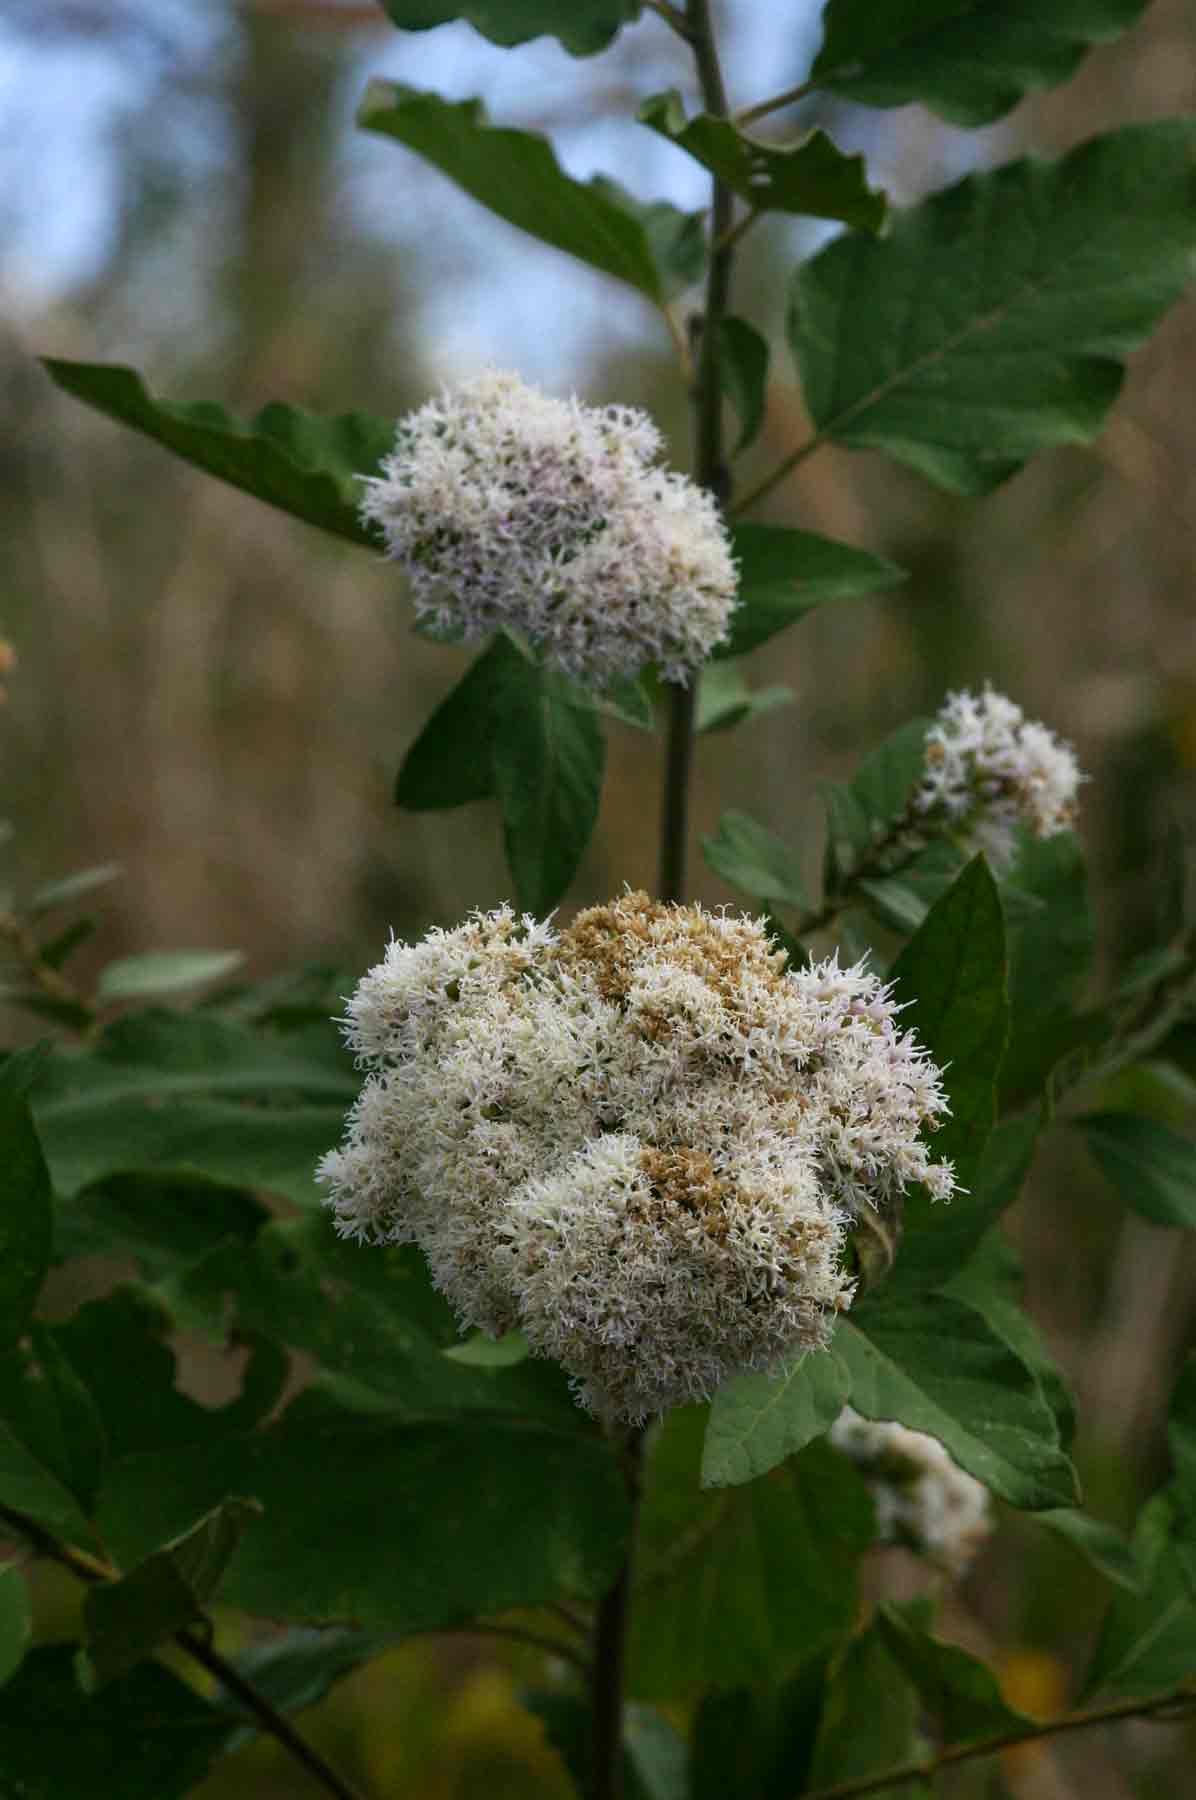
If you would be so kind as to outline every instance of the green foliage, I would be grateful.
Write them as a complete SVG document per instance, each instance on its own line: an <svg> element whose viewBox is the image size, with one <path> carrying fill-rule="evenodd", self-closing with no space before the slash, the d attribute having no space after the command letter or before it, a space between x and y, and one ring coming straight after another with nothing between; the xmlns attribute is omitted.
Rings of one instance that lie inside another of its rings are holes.
<svg viewBox="0 0 1196 1800"><path fill-rule="evenodd" d="M777 526L740 524L732 532L733 551L740 567L738 606L731 616L729 641L714 652L717 659L735 658L757 647L822 603L863 596L901 583L907 578L905 572L886 560L811 533Z"/></svg>
<svg viewBox="0 0 1196 1800"><path fill-rule="evenodd" d="M896 1609L885 1607L877 1613L877 1626L889 1652L915 1689L924 1710L936 1727L935 1735L941 1743L963 1744L1029 1725L1030 1721L1010 1708L1002 1699L996 1679L987 1666L965 1651L923 1633Z"/></svg>
<svg viewBox="0 0 1196 1800"><path fill-rule="evenodd" d="M796 144L780 147L754 140L729 120L703 113L687 120L682 96L674 89L647 99L637 113L641 122L680 147L712 173L755 212L777 211L838 221L877 233L885 223L886 196L869 188L864 157L844 154L821 128L809 132Z"/></svg>
<svg viewBox="0 0 1196 1800"><path fill-rule="evenodd" d="M812 1791L841 1782L868 1777L911 1760L919 1751L917 1728L918 1710L914 1691L894 1659L879 1626L874 1625L847 1645L833 1665L828 1679L809 1776ZM878 1800L926 1800L930 1788L921 1781L881 1791Z"/></svg>
<svg viewBox="0 0 1196 1800"><path fill-rule="evenodd" d="M143 953L108 964L100 973L97 994L102 1003L157 998L224 979L244 963L243 953L239 951L180 950Z"/></svg>
<svg viewBox="0 0 1196 1800"><path fill-rule="evenodd" d="M603 50L624 25L635 21L641 14L641 0L382 0L391 20L403 30L428 29L455 19L466 19L477 31L501 46L516 46L544 33L556 36L570 53L580 57Z"/></svg>
<svg viewBox="0 0 1196 1800"><path fill-rule="evenodd" d="M220 1504L172 1542L151 1553L118 1580L98 1583L89 1589L84 1604L89 1668L99 1686L125 1674L180 1630L199 1619L216 1590L242 1531L257 1517L260 1509L252 1503L232 1498Z"/></svg>
<svg viewBox="0 0 1196 1800"><path fill-rule="evenodd" d="M770 352L767 340L750 322L735 316L726 316L719 322L720 374L724 392L739 417L740 433L733 454L738 455L755 441L764 422L767 397L766 391Z"/></svg>
<svg viewBox="0 0 1196 1800"><path fill-rule="evenodd" d="M653 1707L632 1701L624 1710L623 1792L626 1800L689 1800L686 1743L677 1730ZM590 1737L590 1708L586 1700L556 1691L533 1691L523 1695L523 1704L544 1723L546 1737L571 1774L580 1794L588 1787Z"/></svg>
<svg viewBox="0 0 1196 1800"><path fill-rule="evenodd" d="M794 1677L782 1685L713 1693L704 1700L694 1720L690 1800L725 1800L728 1795L752 1795L754 1800L789 1800L808 1789L810 1765L822 1710L829 1657L816 1657L805 1663Z"/></svg>
<svg viewBox="0 0 1196 1800"><path fill-rule="evenodd" d="M1175 1485L1157 1492L1142 1509L1134 1533L1132 1550L1143 1577L1140 1592L1117 1592L1105 1618L1085 1683L1085 1695L1146 1695L1189 1679L1196 1664L1196 1587L1192 1566L1193 1542L1189 1498Z"/></svg>
<svg viewBox="0 0 1196 1800"><path fill-rule="evenodd" d="M797 854L786 844L744 813L729 810L721 816L717 834L703 838L703 852L708 865L728 883L757 899L802 909L808 905Z"/></svg>
<svg viewBox="0 0 1196 1800"><path fill-rule="evenodd" d="M25 1328L49 1264L52 1234L50 1180L41 1145L30 1114L27 1093L45 1057L45 1046L9 1055L0 1067L0 1165L5 1171L0 1199L0 1349L14 1342Z"/></svg>
<svg viewBox="0 0 1196 1800"><path fill-rule="evenodd" d="M1075 1508L1040 1511L1035 1516L1036 1523L1046 1527L1066 1542L1109 1581L1134 1593L1142 1592L1143 1576L1132 1546L1116 1528Z"/></svg>
<svg viewBox="0 0 1196 1800"><path fill-rule="evenodd" d="M578 182L563 173L548 141L537 134L490 125L479 100L452 102L401 84L372 80L357 115L360 126L395 139L420 154L497 215L530 234L631 285L656 304L662 304L700 277L704 256L700 218L656 202L647 218L642 206L610 180Z"/></svg>
<svg viewBox="0 0 1196 1800"><path fill-rule="evenodd" d="M848 1634L855 1611L855 1567L874 1536L873 1506L858 1472L824 1444L813 1444L759 1481L732 1489L702 1490L699 1486L706 1409L688 1407L669 1414L651 1453L636 1561L634 1610L629 1651L631 1692L646 1698L666 1698L704 1686L730 1687L775 1681Z"/></svg>
<svg viewBox="0 0 1196 1800"><path fill-rule="evenodd" d="M559 902L576 871L596 822L604 760L604 741L592 697L571 681L531 660L507 634L500 634L431 717L406 756L396 784L396 803L411 810L438 810L497 794L503 821L507 858L519 903L532 913L545 914Z"/></svg>
<svg viewBox="0 0 1196 1800"><path fill-rule="evenodd" d="M704 1487L739 1485L765 1473L830 1429L845 1403L851 1386L846 1370L832 1349L807 1353L773 1375L746 1373L722 1385L712 1404L702 1453L701 1476Z"/></svg>
<svg viewBox="0 0 1196 1800"><path fill-rule="evenodd" d="M32 1629L27 1584L19 1566L0 1566L0 1688L4 1685L19 1668L31 1643Z"/></svg>
<svg viewBox="0 0 1196 1800"><path fill-rule="evenodd" d="M790 290L789 335L818 434L850 447L882 449L954 493L985 494L1040 449L1093 440L1121 386L1124 359L1139 345L1188 283L1196 230L1190 199L1196 123L1164 121L1124 128L1086 142L1056 163L1023 160L965 180L895 218L883 241L856 233L839 239L797 270Z"/></svg>
<svg viewBox="0 0 1196 1800"><path fill-rule="evenodd" d="M1093 961L1094 932L1083 853L1076 838L1068 832L1047 840L1023 839L1010 879L1017 893L1038 903L1013 914L1006 900L1010 963L1011 1035L1001 1074L1002 1101L1007 1105L1038 1096L1055 1066L1081 1042L1088 1027L1077 1010Z"/></svg>
<svg viewBox="0 0 1196 1800"><path fill-rule="evenodd" d="M877 107L895 107L918 101L948 120L968 127L987 124L1010 110L1027 92L1066 81L1091 46L1110 41L1135 22L1145 9L1145 0L1054 0L1046 7L1037 0L988 0L962 6L951 0L828 0L824 14L824 37L812 71L812 83L843 99Z"/></svg>
<svg viewBox="0 0 1196 1800"><path fill-rule="evenodd" d="M90 1521L108 1452L102 1424L89 1394L52 1331L38 1325L31 1333L29 1342L0 1355L0 1503L38 1521L48 1529L83 1544L90 1540Z"/></svg>
<svg viewBox="0 0 1196 1800"><path fill-rule="evenodd" d="M827 813L826 883L829 894L837 895L846 891L861 869L872 866L878 848L891 838L895 827L905 814L925 762L925 743L930 721L917 717L895 731L864 758L851 781L846 784L827 784L823 790Z"/></svg>
<svg viewBox="0 0 1196 1800"><path fill-rule="evenodd" d="M328 419L279 404L270 404L246 424L212 403L179 404L155 400L136 373L124 367L43 359L48 373L59 387L101 412L150 437L211 474L315 526L376 550L379 542L359 519L360 476L374 472L393 445L394 423L357 412Z"/></svg>
<svg viewBox="0 0 1196 1800"><path fill-rule="evenodd" d="M1115 1112L1088 1113L1076 1122L1091 1153L1126 1205L1155 1224L1196 1229L1196 1146L1189 1139L1153 1120Z"/></svg>

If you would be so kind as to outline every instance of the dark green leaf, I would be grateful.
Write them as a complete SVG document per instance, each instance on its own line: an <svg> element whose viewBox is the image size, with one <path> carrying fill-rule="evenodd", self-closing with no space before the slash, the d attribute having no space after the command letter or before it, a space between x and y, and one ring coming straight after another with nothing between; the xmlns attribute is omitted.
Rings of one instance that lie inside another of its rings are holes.
<svg viewBox="0 0 1196 1800"><path fill-rule="evenodd" d="M88 1659L97 1684L103 1685L127 1673L180 1630L199 1619L216 1590L242 1532L260 1513L256 1504L231 1498L208 1513L184 1534L142 1560L118 1580L96 1584L87 1591L84 1604Z"/></svg>
<svg viewBox="0 0 1196 1800"><path fill-rule="evenodd" d="M904 1231L892 1279L894 1291L907 1291L940 1285L959 1276L993 1225L1018 1196L1030 1168L1043 1118L1039 1108L1001 1120L987 1139L967 1193L956 1195L949 1203L933 1202L920 1190L906 1195Z"/></svg>
<svg viewBox="0 0 1196 1800"><path fill-rule="evenodd" d="M1082 145L1055 164L1026 159L967 179L896 218L883 242L857 233L838 239L795 272L788 329L818 434L852 447L883 449L953 492L986 493L1039 449L1093 440L1121 386L1124 358L1140 345L1189 281L1196 229L1193 193L1196 121L1166 121L1123 128Z"/></svg>
<svg viewBox="0 0 1196 1800"><path fill-rule="evenodd" d="M589 55L604 49L622 27L640 17L642 0L383 0L384 8L396 25L405 30L428 29L456 19L466 19L477 31L502 47L518 45L542 34L552 34L575 56Z"/></svg>
<svg viewBox="0 0 1196 1800"><path fill-rule="evenodd" d="M702 1490L698 1487L706 1409L685 1408L668 1415L651 1455L637 1559L630 1653L631 1691L648 1698L673 1698L697 1687L773 1683L845 1635L855 1614L855 1565L874 1537L873 1507L858 1473L823 1443L812 1444L761 1480L734 1489Z"/></svg>
<svg viewBox="0 0 1196 1800"><path fill-rule="evenodd" d="M913 1689L896 1664L878 1626L874 1626L851 1641L833 1667L827 1686L809 1781L810 1791L882 1773L910 1761L919 1753L918 1710ZM919 1780L877 1791L872 1800L924 1800L930 1789Z"/></svg>
<svg viewBox="0 0 1196 1800"><path fill-rule="evenodd" d="M24 1331L49 1265L52 1239L51 1182L39 1138L31 1117L27 1094L45 1060L49 1046L43 1045L10 1054L0 1067L0 1165L4 1172L0 1190L0 1348L12 1344Z"/></svg>
<svg viewBox="0 0 1196 1800"><path fill-rule="evenodd" d="M711 1407L702 1456L701 1477L704 1487L739 1485L765 1473L829 1429L845 1404L850 1384L846 1370L831 1348L800 1357L772 1376L752 1372L734 1378L717 1392Z"/></svg>
<svg viewBox="0 0 1196 1800"><path fill-rule="evenodd" d="M690 1800L728 1800L728 1796L751 1796L751 1800L790 1800L809 1789L809 1771L822 1710L829 1657L814 1657L783 1686L712 1694L705 1698L694 1719Z"/></svg>
<svg viewBox="0 0 1196 1800"><path fill-rule="evenodd" d="M167 1669L155 1663L145 1664L98 1693L84 1694L75 1679L73 1647L58 1645L32 1651L15 1677L0 1692L0 1794L7 1800L179 1800L202 1780L237 1723L236 1716L212 1706Z"/></svg>
<svg viewBox="0 0 1196 1800"><path fill-rule="evenodd" d="M692 234L685 229L685 215L674 212L674 231L661 231L667 217L662 203L654 208L650 230L638 205L628 205L613 182L577 182L562 172L549 141L538 134L490 125L480 100L451 101L401 84L372 80L357 115L361 127L394 138L427 159L491 211L534 236L635 287L659 305L693 280ZM680 245L682 266L663 266L658 257L663 246L675 260Z"/></svg>
<svg viewBox="0 0 1196 1800"><path fill-rule="evenodd" d="M92 407L152 438L209 473L313 525L375 550L379 539L360 521L361 475L374 473L393 446L394 422L359 413L322 417L279 404L270 404L246 424L212 403L181 404L159 401L149 394L137 372L115 365L85 364L44 358L44 366L57 385Z"/></svg>
<svg viewBox="0 0 1196 1800"><path fill-rule="evenodd" d="M489 645L428 719L404 758L395 789L396 804L410 811L441 810L492 797L495 790L491 758L492 708L512 656L517 654L505 637L498 637Z"/></svg>
<svg viewBox="0 0 1196 1800"><path fill-rule="evenodd" d="M1095 1159L1126 1205L1158 1225L1196 1228L1196 1143L1154 1120L1113 1112L1087 1114L1075 1121Z"/></svg>
<svg viewBox="0 0 1196 1800"><path fill-rule="evenodd" d="M766 390L770 353L768 341L752 324L738 317L728 316L719 321L719 368L724 393L740 419L740 434L733 453L737 456L755 440L764 421L767 396Z"/></svg>
<svg viewBox="0 0 1196 1800"><path fill-rule="evenodd" d="M978 1312L998 1338L1025 1364L1037 1382L1044 1401L1056 1421L1060 1443L1069 1446L1075 1431L1075 1404L1064 1377L1053 1360L1035 1323L1022 1308L1023 1273L1020 1259L999 1227L990 1228L963 1266L944 1287L945 1294ZM1001 1124L989 1145L1000 1153L1000 1140L1009 1131L1011 1148L1017 1151L1013 1120Z"/></svg>
<svg viewBox="0 0 1196 1800"><path fill-rule="evenodd" d="M28 1590L25 1579L18 1566L0 1566L0 1688L4 1685L20 1667L31 1642L32 1629Z"/></svg>
<svg viewBox="0 0 1196 1800"><path fill-rule="evenodd" d="M1047 840L1024 838L1007 887L1003 887L1009 944L1011 1025L1010 1042L1000 1075L1003 1104L1038 1096L1053 1067L1077 1044L1080 1027L1076 1009L1093 960L1094 933L1083 852L1073 834L1064 833ZM1040 902L1035 906L1012 908L1009 903L1012 893Z"/></svg>
<svg viewBox="0 0 1196 1800"><path fill-rule="evenodd" d="M714 652L716 661L744 655L824 602L858 597L900 584L908 578L905 572L889 561L809 532L768 525L737 525L732 533L733 550L739 565L739 603L731 616L729 641Z"/></svg>
<svg viewBox="0 0 1196 1800"><path fill-rule="evenodd" d="M55 1223L55 1255L61 1259L88 1255L133 1256L148 1279L160 1279L194 1262L228 1238L247 1245L269 1216L264 1206L248 1191L183 1174L133 1174L110 1176L61 1205Z"/></svg>
<svg viewBox="0 0 1196 1800"><path fill-rule="evenodd" d="M708 865L729 884L756 898L804 910L808 904L800 870L800 861L795 851L744 813L730 810L721 816L717 835L703 837L703 852Z"/></svg>
<svg viewBox="0 0 1196 1800"><path fill-rule="evenodd" d="M884 0L829 0L824 13L824 39L812 72L812 83L844 99L871 106L895 107L918 101L948 120L967 126L985 125L1010 110L1027 92L1066 81L1091 46L1113 40L1142 14L1147 0L1004 0Z"/></svg>
<svg viewBox="0 0 1196 1800"><path fill-rule="evenodd" d="M951 1744L964 1744L1031 1724L1029 1720L1006 1705L992 1671L983 1663L959 1647L941 1642L918 1630L894 1608L882 1607L877 1616L877 1627L893 1658L917 1691L923 1707L934 1722L937 1742Z"/></svg>
<svg viewBox="0 0 1196 1800"><path fill-rule="evenodd" d="M66 1354L47 1327L34 1326L29 1342L0 1355L0 1502L77 1541L85 1540L106 1457L104 1431L89 1394Z"/></svg>
<svg viewBox="0 0 1196 1800"><path fill-rule="evenodd" d="M1036 1375L978 1313L950 1296L925 1295L906 1305L865 1300L835 1329L834 1348L847 1366L851 1380L850 1404L866 1418L895 1421L937 1437L957 1463L1012 1505L1031 1510L1072 1504L1077 1497L1074 1470L1060 1447L1056 1421L1041 1392Z"/></svg>
<svg viewBox="0 0 1196 1800"><path fill-rule="evenodd" d="M868 187L864 156L843 154L821 128L807 132L798 142L786 146L761 142L739 129L732 120L703 113L687 120L681 94L674 90L648 98L637 111L640 121L687 152L756 212L775 211L834 220L874 232L881 230L886 215L885 195Z"/></svg>
<svg viewBox="0 0 1196 1800"><path fill-rule="evenodd" d="M215 950L178 950L143 953L108 964L101 973L98 984L98 998L105 1003L135 999L148 999L178 992L224 978L243 964L244 952Z"/></svg>

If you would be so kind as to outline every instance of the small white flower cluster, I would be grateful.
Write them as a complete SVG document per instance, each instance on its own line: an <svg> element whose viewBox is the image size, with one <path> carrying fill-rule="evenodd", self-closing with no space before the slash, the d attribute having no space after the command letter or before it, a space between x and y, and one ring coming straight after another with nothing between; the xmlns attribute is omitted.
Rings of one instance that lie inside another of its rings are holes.
<svg viewBox="0 0 1196 1800"><path fill-rule="evenodd" d="M729 1375L826 1342L836 1311L849 1304L853 1287L840 1255L853 1215L889 1203L912 1181L945 1199L955 1188L950 1165L932 1162L919 1134L946 1111L939 1072L911 1034L899 1031L890 993L860 965L842 970L834 959L791 972L759 921L656 903L632 892L559 930L504 908L410 945L395 941L349 1001L346 1035L368 1073L343 1143L320 1164L339 1232L366 1242L417 1242L462 1323L496 1334L522 1328L535 1352L556 1358L572 1376L584 1405L637 1422L672 1405L709 1396Z"/></svg>
<svg viewBox="0 0 1196 1800"><path fill-rule="evenodd" d="M830 1441L859 1467L869 1486L876 1509L878 1542L901 1544L938 1563L959 1578L995 1527L985 1486L957 1466L937 1439L894 1422L866 1420L847 1406L830 1431Z"/></svg>
<svg viewBox="0 0 1196 1800"><path fill-rule="evenodd" d="M394 452L367 483L361 516L382 530L389 554L409 575L418 618L473 642L505 626L521 630L554 668L600 687L655 660L668 680L684 682L725 637L736 594L736 571L725 529L712 497L682 475L657 467L661 436L645 412L621 407L594 408L548 396L509 373L489 371L444 392L400 422Z"/></svg>
<svg viewBox="0 0 1196 1800"><path fill-rule="evenodd" d="M1021 825L1040 838L1052 837L1070 827L1075 818L1077 789L1082 778L1073 750L1039 722L1027 721L1021 708L988 685L979 696L965 690L950 694L927 735L925 768L913 802L914 814L941 824L987 854L998 871L1009 866L1016 851L1016 828Z"/></svg>

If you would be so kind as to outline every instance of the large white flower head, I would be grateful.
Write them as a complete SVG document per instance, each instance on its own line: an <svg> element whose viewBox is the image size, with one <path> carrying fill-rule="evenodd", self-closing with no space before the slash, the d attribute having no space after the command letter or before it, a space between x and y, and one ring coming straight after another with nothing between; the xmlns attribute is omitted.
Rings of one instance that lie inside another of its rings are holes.
<svg viewBox="0 0 1196 1800"><path fill-rule="evenodd" d="M760 922L627 894L558 930L503 908L412 944L394 942L348 1003L347 1037L368 1073L342 1145L320 1164L339 1231L367 1242L417 1241L462 1324L498 1334L516 1327L569 1371L584 1403L606 1415L638 1421L671 1405L709 1396L727 1376L824 1344L853 1287L843 1256L846 1231L861 1209L886 1206L912 1181L945 1198L955 1187L949 1164L932 1162L920 1135L946 1112L939 1072L898 1019L889 991L861 965L842 970L834 959L789 971Z"/></svg>
<svg viewBox="0 0 1196 1800"><path fill-rule="evenodd" d="M600 687L655 660L667 679L684 682L724 639L736 592L736 573L725 528L712 497L682 475L657 466L661 436L645 412L621 407L594 408L544 394L510 373L489 371L448 389L400 422L394 451L366 486L362 517L382 530L389 554L408 574L418 618L474 642L505 626L519 629L560 671Z"/></svg>
<svg viewBox="0 0 1196 1800"><path fill-rule="evenodd" d="M914 799L914 813L947 827L977 849L986 851L997 869L1008 867L1016 851L1016 829L1020 824L1041 839L1066 831L1074 823L1078 785L1083 780L1072 748L1039 723L1026 720L1023 710L988 684L978 696L966 690L949 694L927 735L925 768Z"/></svg>
<svg viewBox="0 0 1196 1800"><path fill-rule="evenodd" d="M890 1421L868 1421L847 1406L830 1430L830 1441L859 1467L869 1486L876 1509L878 1542L904 1545L942 1565L955 1576L961 1576L995 1526L988 1493L981 1483L957 1466L937 1439Z"/></svg>

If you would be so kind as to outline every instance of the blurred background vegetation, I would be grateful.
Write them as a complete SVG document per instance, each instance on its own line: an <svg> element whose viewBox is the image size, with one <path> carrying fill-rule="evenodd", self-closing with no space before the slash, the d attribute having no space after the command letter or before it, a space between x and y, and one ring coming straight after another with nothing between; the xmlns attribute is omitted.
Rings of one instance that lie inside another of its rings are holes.
<svg viewBox="0 0 1196 1800"><path fill-rule="evenodd" d="M357 976L384 941L508 897L496 818L487 806L419 817L395 813L389 795L401 752L467 660L413 636L399 580L389 568L211 481L56 393L34 354L133 362L162 395L219 400L243 414L274 398L327 411L403 412L442 378L497 361L563 391L648 406L686 462L686 409L666 333L645 306L489 217L404 150L352 132L352 109L368 74L483 96L501 120L553 131L571 174L603 167L642 194L701 204L700 172L625 118L643 94L689 79L683 58L658 19L645 19L602 57L576 64L550 43L503 54L462 26L402 37L373 5L312 0L6 0L0 20L0 395L4 407L0 632L17 653L2 714L6 882L19 890L93 862L121 862L93 957L192 944L243 948L255 976L317 958ZM1157 900L1154 866L1170 821L1196 826L1196 539L1196 298L1177 308L1133 367L1121 402L1097 447L1048 454L979 505L943 496L881 458L825 449L773 496L762 515L877 550L913 572L905 589L822 611L766 651L767 679L789 682L797 705L700 746L695 803L700 831L735 804L818 853L818 786L913 712L934 710L946 688L991 679L1076 744L1092 778L1082 809L1105 968L1144 943ZM1192 1244L1122 1212L1075 1149L1053 1151L1012 1225L1028 1261L1028 1299L1077 1389L1090 1509L1123 1522L1163 1473L1160 1412L1192 1329L1196 1284ZM513 1696L537 1659L495 1658L484 1639L411 1644L340 1688L314 1728L375 1793L436 1799L567 1794L561 1767ZM900 204L979 165L1031 151L1052 155L1099 128L1196 109L1196 15L1189 0L1157 0L1135 32L1089 58L1075 79L984 133L955 133L917 108L872 114L821 99L766 129L817 121L860 150ZM985 1556L947 1617L962 1641L999 1654L1013 1697L1030 1711L1060 1706L1100 1605L1100 1581L1033 1527L1016 1524ZM960 1773L954 1792L1100 1800L1185 1792L1180 1736L1139 1725L1022 1754L999 1771ZM653 880L655 747L616 726L600 828L569 906ZM816 42L818 4L727 0L722 9L735 104L799 80ZM743 251L735 309L779 332L784 274L819 238L777 218L757 227ZM202 1789L204 1797L298 1795L302 1779L259 1744ZM800 398L778 341L768 429L741 476L763 473L803 432ZM735 898L697 862L692 890L711 904ZM891 1551L877 1580L909 1584L912 1567ZM1190 1093L1176 1090L1172 1123L1191 1118ZM46 1592L47 1629L66 1597Z"/></svg>

